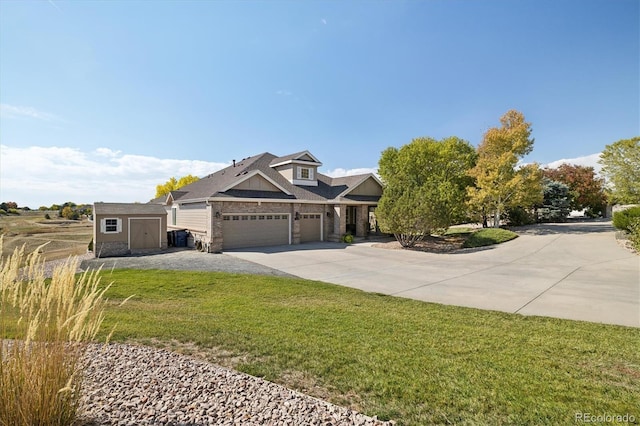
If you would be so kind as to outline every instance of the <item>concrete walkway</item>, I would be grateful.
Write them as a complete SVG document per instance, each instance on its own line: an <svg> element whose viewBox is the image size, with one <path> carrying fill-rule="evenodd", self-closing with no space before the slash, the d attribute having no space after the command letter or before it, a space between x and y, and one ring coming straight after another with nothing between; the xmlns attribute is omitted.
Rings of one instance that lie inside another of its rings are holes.
<svg viewBox="0 0 640 426"><path fill-rule="evenodd" d="M457 252L453 254L438 254L377 248L370 243L353 244L319 243L230 251L226 254L304 278L338 284L368 291L432 302L491 310L640 327L640 257L620 247L616 241L610 222L580 222L582 223L535 225L518 230L520 237L512 241L486 249Z"/></svg>

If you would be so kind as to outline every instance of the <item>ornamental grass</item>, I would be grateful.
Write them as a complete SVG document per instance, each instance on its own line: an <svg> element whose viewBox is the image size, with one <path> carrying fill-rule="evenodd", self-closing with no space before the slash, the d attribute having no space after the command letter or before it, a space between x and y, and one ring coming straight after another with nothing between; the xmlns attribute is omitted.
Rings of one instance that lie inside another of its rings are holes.
<svg viewBox="0 0 640 426"><path fill-rule="evenodd" d="M77 257L71 257L54 269L50 280L45 277L45 262L39 253L40 248L26 256L24 247L15 249L12 255L0 258L0 426L35 425L70 425L76 422L79 414L82 379L82 359L88 342L94 338L100 327L104 317L105 300L103 296L108 287L100 285L99 271L87 272L76 276L79 261ZM0 238L0 253L2 248L2 238Z"/></svg>

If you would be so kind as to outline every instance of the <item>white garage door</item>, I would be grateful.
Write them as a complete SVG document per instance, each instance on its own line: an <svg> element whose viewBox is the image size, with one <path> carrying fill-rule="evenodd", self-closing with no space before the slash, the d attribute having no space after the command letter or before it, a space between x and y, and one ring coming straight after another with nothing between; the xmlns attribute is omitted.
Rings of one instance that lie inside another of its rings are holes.
<svg viewBox="0 0 640 426"><path fill-rule="evenodd" d="M321 222L322 218L321 214L305 214L300 214L300 242L309 242L320 241L322 240L321 233Z"/></svg>
<svg viewBox="0 0 640 426"><path fill-rule="evenodd" d="M223 214L222 230L223 236L223 249L227 249L289 244L289 214Z"/></svg>

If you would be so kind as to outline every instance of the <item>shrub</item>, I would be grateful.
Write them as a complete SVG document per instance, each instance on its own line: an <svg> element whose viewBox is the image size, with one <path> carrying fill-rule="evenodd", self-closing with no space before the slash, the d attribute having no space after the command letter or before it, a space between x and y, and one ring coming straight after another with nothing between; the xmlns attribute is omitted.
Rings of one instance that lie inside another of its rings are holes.
<svg viewBox="0 0 640 426"><path fill-rule="evenodd" d="M536 222L534 214L525 209L521 207L515 207L507 210L507 216L506 221L509 226L521 226L528 225L532 224Z"/></svg>
<svg viewBox="0 0 640 426"><path fill-rule="evenodd" d="M18 209L14 208L9 208L7 212L10 214L19 215L20 215L20 211Z"/></svg>
<svg viewBox="0 0 640 426"><path fill-rule="evenodd" d="M44 217L44 218L48 220L52 218L50 216L49 213L46 213Z"/></svg>
<svg viewBox="0 0 640 426"><path fill-rule="evenodd" d="M633 218L629 226L629 240L633 248L640 254L640 218Z"/></svg>
<svg viewBox="0 0 640 426"><path fill-rule="evenodd" d="M346 234L342 236L342 240L344 243L351 244L353 241L353 236L350 234Z"/></svg>
<svg viewBox="0 0 640 426"><path fill-rule="evenodd" d="M0 215L7 215L7 211L3 209L0 209Z"/></svg>
<svg viewBox="0 0 640 426"><path fill-rule="evenodd" d="M45 279L44 261L38 253L39 248L26 258L22 247L6 259L0 257L0 343L0 425L68 425L76 423L79 406L82 374L80 362L86 347L85 342L94 338L102 322L104 307L103 296L108 287L100 289L98 271L77 276L78 258L70 258L62 265L56 268L50 281Z"/></svg>
<svg viewBox="0 0 640 426"><path fill-rule="evenodd" d="M614 213L612 220L613 226L620 230L623 230L629 232L631 223L633 219L640 219L640 206L637 206L622 210Z"/></svg>

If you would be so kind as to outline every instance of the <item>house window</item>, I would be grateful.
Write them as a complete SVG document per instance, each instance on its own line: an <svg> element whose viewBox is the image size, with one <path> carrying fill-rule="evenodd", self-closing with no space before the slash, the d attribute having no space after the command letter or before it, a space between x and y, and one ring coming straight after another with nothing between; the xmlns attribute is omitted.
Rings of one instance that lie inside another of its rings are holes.
<svg viewBox="0 0 640 426"><path fill-rule="evenodd" d="M172 207L171 212L172 212L171 217L171 225L176 225L177 223L177 209L176 207Z"/></svg>
<svg viewBox="0 0 640 426"><path fill-rule="evenodd" d="M304 167L299 167L298 170L298 179L311 180L313 179L313 170L312 168Z"/></svg>
<svg viewBox="0 0 640 426"><path fill-rule="evenodd" d="M101 220L101 231L106 234L113 233L117 233L122 232L122 223L121 219L115 218L106 218Z"/></svg>

